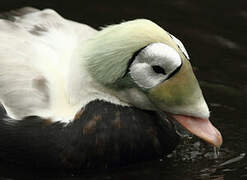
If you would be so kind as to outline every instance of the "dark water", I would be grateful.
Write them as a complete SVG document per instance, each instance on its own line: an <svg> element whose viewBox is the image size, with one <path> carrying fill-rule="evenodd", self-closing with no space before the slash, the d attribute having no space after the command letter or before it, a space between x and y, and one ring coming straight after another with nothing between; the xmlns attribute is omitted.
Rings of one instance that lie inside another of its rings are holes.
<svg viewBox="0 0 247 180"><path fill-rule="evenodd" d="M164 160L135 165L125 168L104 171L78 172L44 172L38 173L21 170L16 170L0 169L0 179L70 179L74 180L81 179L104 179L108 180L115 179L167 179L171 180L178 179L188 180L195 179L234 180L243 179L247 179L247 146L247 58L247 4L246 0L237 0L233 1L221 0L192 0L188 1L184 0L174 0L132 1L128 0L124 1L106 2L102 1L98 2L74 1L44 0L40 1L16 0L1 0L1 11L20 7L28 5L40 8L49 7L54 9L65 17L81 22L86 23L96 28L100 26L137 18L147 18L155 22L182 40L191 57L191 60L207 101L211 110L211 119L221 132L224 138L224 143L221 149L219 158L215 159L213 149L196 138L187 137L179 146L174 153Z"/></svg>

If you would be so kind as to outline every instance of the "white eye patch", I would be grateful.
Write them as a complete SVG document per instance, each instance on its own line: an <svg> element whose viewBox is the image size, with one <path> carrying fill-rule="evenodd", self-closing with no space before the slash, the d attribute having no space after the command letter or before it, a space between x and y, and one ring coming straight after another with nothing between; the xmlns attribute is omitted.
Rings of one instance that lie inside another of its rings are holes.
<svg viewBox="0 0 247 180"><path fill-rule="evenodd" d="M157 74L155 73L150 65L146 63L137 63L132 66L131 67L131 71L130 69L131 76L139 87L146 88L151 88L163 81L165 78L165 76L161 74Z"/></svg>
<svg viewBox="0 0 247 180"><path fill-rule="evenodd" d="M174 41L183 53L188 60L190 59L190 58L184 46L181 41L171 34L169 34Z"/></svg>
<svg viewBox="0 0 247 180"><path fill-rule="evenodd" d="M139 87L148 89L153 87L159 84L168 78L172 72L173 72L180 66L182 62L180 57L176 50L165 44L161 43L153 43L148 46L141 51L136 57L130 67L130 76Z"/></svg>

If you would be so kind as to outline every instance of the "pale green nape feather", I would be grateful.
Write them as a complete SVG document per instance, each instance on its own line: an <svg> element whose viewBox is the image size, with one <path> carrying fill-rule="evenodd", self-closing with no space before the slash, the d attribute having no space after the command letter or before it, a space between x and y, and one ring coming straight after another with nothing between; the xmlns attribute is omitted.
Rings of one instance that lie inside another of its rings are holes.
<svg viewBox="0 0 247 180"><path fill-rule="evenodd" d="M83 57L86 61L89 72L95 80L105 85L114 83L118 79L123 76L126 71L127 66L129 61L135 52L144 47L152 43L159 42L167 43L171 41L169 35L160 27L151 21L143 19L136 20L125 22L120 24L114 25L109 26L100 31L92 38L86 42L83 51Z"/></svg>

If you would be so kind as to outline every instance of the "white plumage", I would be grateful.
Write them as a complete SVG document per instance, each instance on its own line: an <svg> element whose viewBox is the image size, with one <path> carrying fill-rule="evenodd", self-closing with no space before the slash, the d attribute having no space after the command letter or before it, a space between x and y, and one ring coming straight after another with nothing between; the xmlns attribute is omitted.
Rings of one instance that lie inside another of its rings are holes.
<svg viewBox="0 0 247 180"><path fill-rule="evenodd" d="M54 11L49 9L41 11L31 8L25 8L25 13L29 9L31 13L25 14L20 16L16 16L14 21L4 20L0 20L0 100L6 109L9 116L15 119L21 119L26 116L33 115L59 120L66 122L72 120L77 111L86 103L91 100L90 98L96 98L97 93L93 92L87 92L82 93L80 90L81 86L87 86L88 91L90 91L90 87L88 82L93 80L85 73L76 73L78 66L77 62L80 58L78 49L83 48L83 42L92 36L97 31L86 25L70 21L63 18ZM79 85L78 78L78 74L83 77ZM89 93L96 93L92 96L89 96ZM91 81L90 86L94 84ZM81 98L78 98L79 93Z"/></svg>

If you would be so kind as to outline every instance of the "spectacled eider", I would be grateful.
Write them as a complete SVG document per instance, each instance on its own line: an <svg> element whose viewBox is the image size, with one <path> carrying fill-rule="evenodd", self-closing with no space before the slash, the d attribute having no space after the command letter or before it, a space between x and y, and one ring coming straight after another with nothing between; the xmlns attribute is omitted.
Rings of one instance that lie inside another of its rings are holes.
<svg viewBox="0 0 247 180"><path fill-rule="evenodd" d="M86 25L77 23L63 18L53 10L47 9L42 11L32 8L23 8L18 10L1 14L0 27L0 100L1 104L0 135L0 160L10 164L25 165L36 167L79 168L110 167L159 158L173 150L178 142L178 136L171 123L167 120L166 115L174 119L192 133L215 146L221 146L222 138L219 132L209 121L209 111L197 81L192 71L188 55L182 43L176 38L151 21L143 19L139 19L110 26L98 31Z"/></svg>

